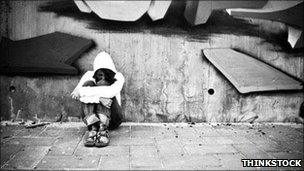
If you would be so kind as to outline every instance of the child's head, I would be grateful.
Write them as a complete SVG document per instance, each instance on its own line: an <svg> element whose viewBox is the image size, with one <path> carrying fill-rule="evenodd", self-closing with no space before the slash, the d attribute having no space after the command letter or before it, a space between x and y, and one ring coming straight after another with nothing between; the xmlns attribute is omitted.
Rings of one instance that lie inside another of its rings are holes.
<svg viewBox="0 0 304 171"><path fill-rule="evenodd" d="M93 78L94 78L96 83L97 82L104 80L102 81L106 81L110 84L113 84L114 83L116 79L114 78L115 74L114 72L109 69L105 69L101 68L103 69L98 69L94 74Z"/></svg>

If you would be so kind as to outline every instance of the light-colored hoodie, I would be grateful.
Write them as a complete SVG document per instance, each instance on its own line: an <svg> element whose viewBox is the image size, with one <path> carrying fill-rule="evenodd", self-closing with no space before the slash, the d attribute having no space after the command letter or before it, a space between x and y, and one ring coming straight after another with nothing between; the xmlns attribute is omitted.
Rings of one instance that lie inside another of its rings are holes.
<svg viewBox="0 0 304 171"><path fill-rule="evenodd" d="M107 53L103 51L103 52L99 53L96 57L93 64L93 71L87 71L82 77L73 92L79 95L79 100L84 103L99 103L99 99L100 97L107 98L111 98L116 97L118 103L121 107L121 97L120 93L122 89L125 80L123 75L119 72L118 73L116 69L113 61L110 55ZM99 69L102 69L100 68L108 69L112 70L115 74L115 78L116 80L112 85L108 86L85 87L82 87L83 83L90 80L95 81L93 77L94 73Z"/></svg>

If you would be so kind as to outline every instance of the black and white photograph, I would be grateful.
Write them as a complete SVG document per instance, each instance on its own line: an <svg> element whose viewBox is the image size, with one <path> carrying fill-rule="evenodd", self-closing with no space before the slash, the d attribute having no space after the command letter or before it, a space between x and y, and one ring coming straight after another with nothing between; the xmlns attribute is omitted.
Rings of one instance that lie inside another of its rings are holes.
<svg viewBox="0 0 304 171"><path fill-rule="evenodd" d="M0 0L0 153L0 170L304 170L304 127L304 63L303 34L304 0Z"/></svg>

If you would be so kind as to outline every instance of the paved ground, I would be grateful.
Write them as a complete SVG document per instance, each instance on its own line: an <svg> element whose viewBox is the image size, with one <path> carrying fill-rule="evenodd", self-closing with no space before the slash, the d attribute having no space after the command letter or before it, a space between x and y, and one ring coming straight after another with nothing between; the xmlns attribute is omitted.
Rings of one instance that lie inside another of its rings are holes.
<svg viewBox="0 0 304 171"><path fill-rule="evenodd" d="M303 125L297 124L244 124L240 125L204 124L143 124L125 123L118 129L111 132L111 142L109 146L104 148L88 148L83 146L82 139L86 129L82 123L53 123L51 125L30 129L15 125L1 126L1 169L70 169L90 170L95 169L139 169L143 170L172 169L197 169L201 170L206 169L243 169L266 169L264 168L243 168L241 159L303 159ZM281 169L303 170L303 167L295 168L266 168L283 170Z"/></svg>

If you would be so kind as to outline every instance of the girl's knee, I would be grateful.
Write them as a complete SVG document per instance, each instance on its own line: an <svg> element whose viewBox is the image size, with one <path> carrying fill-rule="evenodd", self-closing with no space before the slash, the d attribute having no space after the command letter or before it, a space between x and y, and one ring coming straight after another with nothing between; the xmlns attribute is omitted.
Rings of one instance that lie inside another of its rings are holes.
<svg viewBox="0 0 304 171"><path fill-rule="evenodd" d="M99 114L98 115L99 119L101 123L107 126L109 126L109 124L110 118L106 115L101 113Z"/></svg>
<svg viewBox="0 0 304 171"><path fill-rule="evenodd" d="M88 125L88 126L98 122L101 120L94 114L91 115L86 116L84 119L83 119L86 125Z"/></svg>

